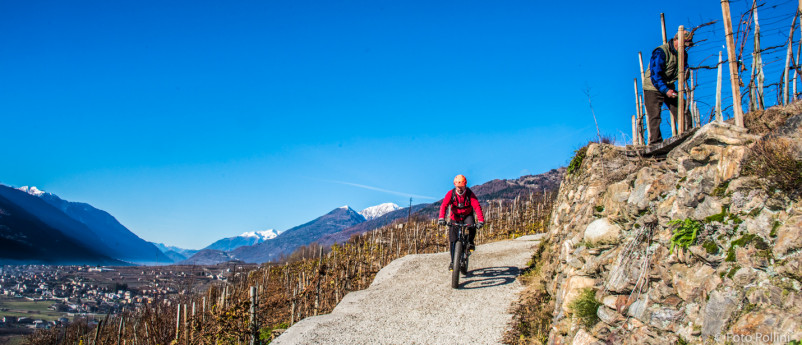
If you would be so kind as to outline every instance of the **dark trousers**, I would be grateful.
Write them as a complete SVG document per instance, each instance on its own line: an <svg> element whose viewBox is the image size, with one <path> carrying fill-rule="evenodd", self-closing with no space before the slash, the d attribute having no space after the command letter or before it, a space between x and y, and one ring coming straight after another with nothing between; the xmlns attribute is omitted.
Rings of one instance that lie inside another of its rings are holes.
<svg viewBox="0 0 802 345"><path fill-rule="evenodd" d="M470 214L461 220L458 217L456 221L462 223L469 225L469 230L468 239L471 244L473 244L475 239L476 231L474 215ZM459 233L459 227L453 225L449 227L449 237L451 258L451 262L453 262L455 245L458 239ZM465 247L464 250L468 250Z"/></svg>
<svg viewBox="0 0 802 345"><path fill-rule="evenodd" d="M649 137L648 145L659 143L663 140L660 129L661 119L661 109L663 104L665 103L669 109L670 113L677 118L678 98L670 98L658 91L644 90L644 101L648 119ZM692 125L691 117L689 112L685 110L685 126L684 130L689 130ZM679 122L675 125L679 126Z"/></svg>

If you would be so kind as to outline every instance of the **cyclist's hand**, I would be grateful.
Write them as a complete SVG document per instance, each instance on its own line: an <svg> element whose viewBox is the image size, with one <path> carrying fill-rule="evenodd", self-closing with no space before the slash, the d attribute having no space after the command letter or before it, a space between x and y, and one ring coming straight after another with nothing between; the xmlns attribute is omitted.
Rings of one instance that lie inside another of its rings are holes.
<svg viewBox="0 0 802 345"><path fill-rule="evenodd" d="M439 218L438 221L438 225L442 226L446 225L446 222L444 218Z"/></svg>
<svg viewBox="0 0 802 345"><path fill-rule="evenodd" d="M484 222L478 222L477 225L477 229L481 229L484 225Z"/></svg>

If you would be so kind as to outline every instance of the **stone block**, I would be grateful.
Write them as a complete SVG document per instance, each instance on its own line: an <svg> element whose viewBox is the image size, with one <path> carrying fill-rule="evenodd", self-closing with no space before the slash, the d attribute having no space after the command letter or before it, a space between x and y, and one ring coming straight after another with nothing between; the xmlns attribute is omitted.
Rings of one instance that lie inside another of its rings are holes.
<svg viewBox="0 0 802 345"><path fill-rule="evenodd" d="M583 276L571 276L564 282L561 297L561 308L565 313L569 313L569 305L581 292L584 288L592 288L595 283L595 279Z"/></svg>
<svg viewBox="0 0 802 345"><path fill-rule="evenodd" d="M586 229L584 233L584 241L593 245L608 244L614 244L620 242L621 227L614 223L611 223L607 217L598 219L591 223Z"/></svg>

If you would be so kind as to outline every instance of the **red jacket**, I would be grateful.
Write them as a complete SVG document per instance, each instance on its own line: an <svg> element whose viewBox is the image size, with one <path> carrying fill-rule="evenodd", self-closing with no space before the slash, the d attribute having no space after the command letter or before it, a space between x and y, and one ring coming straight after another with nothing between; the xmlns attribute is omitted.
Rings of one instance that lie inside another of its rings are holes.
<svg viewBox="0 0 802 345"><path fill-rule="evenodd" d="M463 208L458 208L456 204L452 203L452 197L453 189L446 194L440 208L439 218L445 218L445 215L447 207L451 206L451 219L457 221L457 216L461 217L460 222L465 217L469 215L475 211L476 215L476 222L484 222L484 219L481 207L477 198L469 188L466 188L466 191L461 197L458 193L454 198L457 204L461 203L464 205L469 205L469 207ZM469 197L469 202L465 200Z"/></svg>

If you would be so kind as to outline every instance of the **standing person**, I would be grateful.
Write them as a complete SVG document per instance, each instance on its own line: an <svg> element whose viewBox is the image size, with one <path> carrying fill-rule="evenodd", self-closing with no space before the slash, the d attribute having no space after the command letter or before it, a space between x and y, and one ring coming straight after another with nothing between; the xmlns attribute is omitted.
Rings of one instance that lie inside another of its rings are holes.
<svg viewBox="0 0 802 345"><path fill-rule="evenodd" d="M660 143L663 139L660 130L662 104L665 103L673 116L677 117L678 95L675 85L679 72L678 54L677 52L679 41L676 34L670 41L654 49L651 56L648 70L646 71L643 85L645 106L648 119L649 137L649 145ZM685 50L692 44L693 33L685 30ZM690 113L685 110L685 130L690 129L691 123ZM688 68L687 59L689 54L685 53L685 67Z"/></svg>
<svg viewBox="0 0 802 345"><path fill-rule="evenodd" d="M484 224L484 219L481 207L478 200L475 195L467 186L467 181L464 175L457 175L454 179L454 184L455 188L447 193L444 198L440 208L438 223L441 225L446 225L445 216L446 210L450 205L450 217L453 222L462 223L470 225L468 239L470 243L468 250L473 251L475 248L475 241L476 229L481 229ZM449 236L451 259L449 262L449 270L453 270L453 258L455 245L458 238L458 227L454 226L449 226Z"/></svg>

